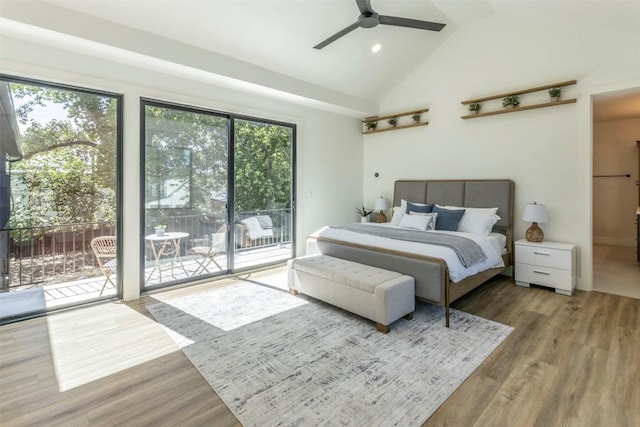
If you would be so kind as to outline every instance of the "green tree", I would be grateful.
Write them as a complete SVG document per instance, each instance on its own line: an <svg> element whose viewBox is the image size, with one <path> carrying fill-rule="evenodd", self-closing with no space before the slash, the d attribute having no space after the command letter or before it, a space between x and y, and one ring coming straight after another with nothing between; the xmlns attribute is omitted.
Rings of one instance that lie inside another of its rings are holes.
<svg viewBox="0 0 640 427"><path fill-rule="evenodd" d="M200 213L211 212L211 195L226 193L228 177L228 119L220 116L157 106L147 106L145 113L146 126L145 171L147 183L160 183L168 177L191 180L191 209L179 209L178 212L193 211ZM236 211L256 211L270 209L290 208L291 195L291 153L292 133L288 127L247 120L235 120L235 189L234 198ZM184 175L182 150L189 149L192 163L189 176ZM158 197L154 189L161 184L146 187L146 200L153 200Z"/></svg>
<svg viewBox="0 0 640 427"><path fill-rule="evenodd" d="M235 206L238 211L247 211L269 209L279 209L290 208L291 192L291 146L292 140L291 129L287 127L253 121L237 120L235 124L236 143L235 148Z"/></svg>
<svg viewBox="0 0 640 427"><path fill-rule="evenodd" d="M185 208L172 210L172 214L178 215L184 213L206 213L210 211L210 199L212 193L220 193L226 191L228 146L228 121L225 117L158 106L148 105L145 109L145 199L146 203L156 200L164 194L158 194L158 189L167 178L187 181L189 186L189 200ZM188 153L189 164L185 166L185 153Z"/></svg>
<svg viewBox="0 0 640 427"><path fill-rule="evenodd" d="M59 224L71 222L90 222L100 220L115 220L117 109L117 98L59 88L11 83L11 92L19 107L16 112L22 127L23 160L11 163L15 186L13 193L20 203L14 203L12 227L40 225L51 212L56 212L55 222ZM208 213L212 210L211 196L227 193L230 122L226 116L191 111L148 104L145 111L145 202L156 200L163 195L162 184L169 178L188 184L188 201L183 208L170 210L171 215ZM235 211L256 211L291 207L291 153L292 133L289 127L247 120L235 120ZM42 109L62 112L58 116L45 122L37 118ZM161 210L150 209L148 215L154 217L160 216Z"/></svg>
<svg viewBox="0 0 640 427"><path fill-rule="evenodd" d="M15 227L28 227L40 225L55 211L55 222L59 224L75 222L89 222L115 219L115 193L116 99L111 97L58 88L12 83L10 88L14 102L19 105L16 114L22 129L22 145L24 153L22 160L12 163L12 181L14 198L11 225ZM39 117L43 111L58 113L46 122Z"/></svg>

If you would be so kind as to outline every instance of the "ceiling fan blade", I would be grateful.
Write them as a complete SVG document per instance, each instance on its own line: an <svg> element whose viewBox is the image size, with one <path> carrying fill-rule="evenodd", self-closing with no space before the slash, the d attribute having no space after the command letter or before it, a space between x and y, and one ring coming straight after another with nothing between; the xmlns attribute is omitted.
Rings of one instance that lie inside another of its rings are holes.
<svg viewBox="0 0 640 427"><path fill-rule="evenodd" d="M356 2L361 13L362 14L368 13L372 13L373 11L370 4L370 0L356 0Z"/></svg>
<svg viewBox="0 0 640 427"><path fill-rule="evenodd" d="M417 20L405 18L388 16L379 16L379 24L398 26L435 31L440 31L446 24L437 23L428 21Z"/></svg>
<svg viewBox="0 0 640 427"><path fill-rule="evenodd" d="M328 38L315 46L313 47L316 49L321 49L331 43L359 27L358 23L356 22L347 27Z"/></svg>

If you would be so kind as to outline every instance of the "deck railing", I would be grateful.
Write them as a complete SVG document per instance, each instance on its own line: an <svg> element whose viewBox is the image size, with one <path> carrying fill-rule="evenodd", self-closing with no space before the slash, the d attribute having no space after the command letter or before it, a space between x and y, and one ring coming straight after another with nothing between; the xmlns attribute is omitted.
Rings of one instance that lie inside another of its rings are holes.
<svg viewBox="0 0 640 427"><path fill-rule="evenodd" d="M60 283L102 275L90 245L92 239L100 236L115 235L115 222L93 222L89 223L59 224L33 227L0 229L0 292L29 287ZM190 247L205 244L210 241L211 237L226 221L226 217L213 215L195 215L155 216L148 214L146 220L145 235L154 233L154 224L161 221L167 225L167 231L180 231L189 233L189 237L182 242L184 252ZM244 246L237 235L236 250L240 251L260 247L291 243L290 209L274 209L236 212L236 223L245 218L255 215L268 215L272 218L274 237L252 242L250 246ZM152 254L146 245L146 259L152 259Z"/></svg>

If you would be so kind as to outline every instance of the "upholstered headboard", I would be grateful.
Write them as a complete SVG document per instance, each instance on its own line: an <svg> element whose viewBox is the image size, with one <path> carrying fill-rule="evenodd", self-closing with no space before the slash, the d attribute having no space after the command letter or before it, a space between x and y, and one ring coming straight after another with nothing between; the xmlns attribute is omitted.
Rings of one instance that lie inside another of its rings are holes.
<svg viewBox="0 0 640 427"><path fill-rule="evenodd" d="M498 180L399 180L395 182L393 206L400 206L401 199L418 203L436 203L442 205L483 208L498 207L497 213L501 218L494 228L501 228L511 232L514 224L514 181L505 179Z"/></svg>

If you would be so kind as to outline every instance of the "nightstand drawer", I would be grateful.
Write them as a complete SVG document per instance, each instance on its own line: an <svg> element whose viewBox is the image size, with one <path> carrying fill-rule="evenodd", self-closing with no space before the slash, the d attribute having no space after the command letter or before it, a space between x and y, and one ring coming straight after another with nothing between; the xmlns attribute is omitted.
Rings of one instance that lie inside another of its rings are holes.
<svg viewBox="0 0 640 427"><path fill-rule="evenodd" d="M527 264L558 269L571 270L572 266L572 251L545 247L540 247L524 245L516 245L515 250L515 257L517 262Z"/></svg>
<svg viewBox="0 0 640 427"><path fill-rule="evenodd" d="M572 291L573 280L571 270L558 269L529 264L515 263L515 277L517 281L535 284Z"/></svg>

